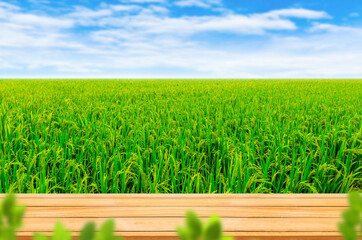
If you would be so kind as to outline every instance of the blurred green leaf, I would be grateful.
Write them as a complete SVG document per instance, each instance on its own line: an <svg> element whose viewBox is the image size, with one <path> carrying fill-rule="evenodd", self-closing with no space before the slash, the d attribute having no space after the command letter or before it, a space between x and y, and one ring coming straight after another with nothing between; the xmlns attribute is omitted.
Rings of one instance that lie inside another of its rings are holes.
<svg viewBox="0 0 362 240"><path fill-rule="evenodd" d="M224 236L223 235L222 240L233 240L233 237L229 236Z"/></svg>
<svg viewBox="0 0 362 240"><path fill-rule="evenodd" d="M202 223L200 219L194 212L190 211L188 211L186 215L186 225L190 232L190 236L192 240L195 240L201 237L202 233Z"/></svg>
<svg viewBox="0 0 362 240"><path fill-rule="evenodd" d="M71 240L71 233L65 229L65 228L61 222L57 222L55 225L53 236L53 240Z"/></svg>
<svg viewBox="0 0 362 240"><path fill-rule="evenodd" d="M99 236L99 240L113 240L113 233L115 229L115 223L113 219L108 219L108 220L104 222L100 229Z"/></svg>
<svg viewBox="0 0 362 240"><path fill-rule="evenodd" d="M95 229L96 227L94 222L88 222L83 228L81 232L79 240L93 240L95 236Z"/></svg>
<svg viewBox="0 0 362 240"><path fill-rule="evenodd" d="M178 235L181 240L219 240L233 240L233 237L227 237L222 235L222 224L220 219L217 215L213 215L208 221L206 225L202 222L200 218L192 211L188 211L186 214L186 228L179 226L177 229Z"/></svg>
<svg viewBox="0 0 362 240"><path fill-rule="evenodd" d="M349 194L349 200L351 208L356 211L361 212L362 212L362 199L361 194L357 193L358 192L354 192Z"/></svg>
<svg viewBox="0 0 362 240"><path fill-rule="evenodd" d="M359 212L352 209L351 209L344 211L342 215L346 223L351 224L349 225L354 226L360 223L360 214Z"/></svg>
<svg viewBox="0 0 362 240"><path fill-rule="evenodd" d="M34 236L34 240L48 240L47 236L46 236L43 234L39 233L35 233Z"/></svg>
<svg viewBox="0 0 362 240"><path fill-rule="evenodd" d="M350 193L349 195L349 199L350 207L342 213L343 218L344 222L343 222L338 225L339 229L345 240L353 240L357 239L358 234L362 234L362 221L361 217L362 211L362 198L360 193ZM358 232L357 228L360 227L359 231Z"/></svg>
<svg viewBox="0 0 362 240"><path fill-rule="evenodd" d="M357 239L357 235L355 229L351 226L345 223L340 223L339 225L339 229L343 236L345 240L355 240Z"/></svg>
<svg viewBox="0 0 362 240"><path fill-rule="evenodd" d="M12 195L6 195L2 201L0 205L0 240L15 240L16 238L16 231L21 227L22 223L22 219L25 212L25 207L23 206L17 206L16 200L16 196Z"/></svg>
<svg viewBox="0 0 362 240"><path fill-rule="evenodd" d="M217 240L221 239L222 233L222 227L221 222L218 216L217 215L213 215L209 220L209 221L206 227L204 235L204 240Z"/></svg>
<svg viewBox="0 0 362 240"><path fill-rule="evenodd" d="M17 206L13 211L13 226L16 228L20 228L22 225L22 220L24 216L26 208L25 206Z"/></svg>
<svg viewBox="0 0 362 240"><path fill-rule="evenodd" d="M11 220L13 216L12 217L12 212L14 208L16 203L16 199L14 195L6 195L4 199L3 198L2 207L4 215L8 218L10 224L12 222Z"/></svg>
<svg viewBox="0 0 362 240"><path fill-rule="evenodd" d="M182 226L178 226L176 230L177 230L179 237L182 240L190 240L191 236L190 238L190 233L189 229L181 227Z"/></svg>
<svg viewBox="0 0 362 240"><path fill-rule="evenodd" d="M3 239L6 240L16 240L16 233L14 229L10 228L6 228L5 230L4 228L3 235Z"/></svg>

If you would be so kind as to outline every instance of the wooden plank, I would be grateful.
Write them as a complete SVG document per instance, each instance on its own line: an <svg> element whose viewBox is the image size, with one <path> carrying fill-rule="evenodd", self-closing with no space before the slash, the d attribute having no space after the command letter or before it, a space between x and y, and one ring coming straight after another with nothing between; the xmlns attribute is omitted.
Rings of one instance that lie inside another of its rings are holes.
<svg viewBox="0 0 362 240"><path fill-rule="evenodd" d="M273 239L284 237L288 239L318 239L324 236L330 239L341 239L336 224L341 221L341 212L349 206L346 194L261 194L148 194L56 194L47 195L43 194L22 194L18 196L19 201L27 205L27 212L25 218L25 224L19 233L20 239L27 239L34 232L44 232L48 234L52 232L55 223L60 220L64 223L67 228L73 231L74 236L78 235L81 228L87 221L94 221L98 226L108 218L115 218L117 234L131 240L155 239L177 239L175 229L177 225L184 225L184 217L186 210L191 209L201 216L204 221L214 212L221 216L225 232L240 239L268 238Z"/></svg>
<svg viewBox="0 0 362 240"><path fill-rule="evenodd" d="M330 232L315 232L306 234L304 233L288 233L286 236L285 232L265 233L261 235L255 236L255 232L244 232L239 236L234 233L225 233L230 236L234 234L234 239L237 240L296 240L343 240L342 236L339 236L338 233ZM169 234L166 236L159 236L159 234L152 236L145 235L143 236L132 236L132 233L124 233L128 234L122 238L125 240L146 240L144 239L151 240L179 240L178 236L174 234ZM30 233L24 233L27 235L22 236L18 236L18 240L32 240L32 237L29 236ZM78 239L78 236L74 236L73 239ZM50 236L50 233L46 233L46 235Z"/></svg>
<svg viewBox="0 0 362 240"><path fill-rule="evenodd" d="M50 206L63 207L67 207L71 206L78 207L107 207L122 206L126 207L137 206L153 207L188 206L210 206L208 207L223 206L234 207L238 206L253 207L251 206L266 207L321 207L325 206L334 207L348 207L348 199L341 197L309 198L298 198L297 196L284 198L265 198L259 197L253 198L234 195L228 198L222 195L216 195L213 197L204 197L204 198L176 196L155 197L151 195L150 197L143 196L141 197L129 197L126 195L114 195L110 196L106 195L98 195L94 197L89 196L85 197L77 196L76 198L68 197L60 197L58 198L50 196L37 197L27 197L23 195L19 197L19 203L26 203L27 206L38 207Z"/></svg>
<svg viewBox="0 0 362 240"><path fill-rule="evenodd" d="M224 229L226 231L235 231L239 232L246 231L296 231L302 232L321 231L325 232L334 231L338 231L337 224L342 220L338 218L293 218L292 220L287 218L281 218L277 219L273 218L222 218ZM184 225L184 219L182 218L166 217L168 218L115 218L117 231L142 232L165 232L174 231L178 225ZM54 218L25 218L25 224L21 231L53 231L54 225L60 219ZM85 223L92 219L98 226L108 218L94 218L90 219L84 218L67 218L67 221L62 221L67 228L72 231L79 231Z"/></svg>
<svg viewBox="0 0 362 240"><path fill-rule="evenodd" d="M235 238L249 237L252 239L256 240L263 237L289 237L292 239L295 237L306 237L307 240L310 237L341 237L341 235L337 232L332 231L330 232L316 232L318 231L310 232L299 232L291 231L287 232L283 231L277 232L279 231L271 232L251 232L247 231L241 232L232 232L224 231L225 235L230 236L237 237ZM177 239L177 233L173 232L115 232L115 235L124 237L125 238L129 237L142 239L142 240L150 238L166 237L172 239ZM18 232L17 236L20 237L24 237L24 238L33 236L34 232L27 232ZM48 236L52 236L52 232L46 232L42 231L42 233ZM75 237L79 236L79 232L74 232L73 236Z"/></svg>
<svg viewBox="0 0 362 240"><path fill-rule="evenodd" d="M294 218L301 218L305 217L314 218L338 218L341 216L341 212L348 208L344 207L176 207L121 207L117 206L113 207L57 207L49 206L47 207L28 207L25 217L31 217L44 218L48 217L61 218L75 217L80 218L89 218L106 217L110 218L129 217L184 217L187 210L191 209L197 213L200 217L207 217L214 213L215 213L222 217L252 217L256 218L269 217L279 218L283 217Z"/></svg>

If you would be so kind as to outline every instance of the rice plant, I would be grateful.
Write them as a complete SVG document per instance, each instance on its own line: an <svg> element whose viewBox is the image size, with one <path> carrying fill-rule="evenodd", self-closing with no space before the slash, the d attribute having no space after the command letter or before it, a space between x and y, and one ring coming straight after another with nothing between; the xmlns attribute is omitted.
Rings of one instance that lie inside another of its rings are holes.
<svg viewBox="0 0 362 240"><path fill-rule="evenodd" d="M0 85L0 192L23 193L344 193L362 190L362 81L357 80L48 80L1 80Z"/></svg>

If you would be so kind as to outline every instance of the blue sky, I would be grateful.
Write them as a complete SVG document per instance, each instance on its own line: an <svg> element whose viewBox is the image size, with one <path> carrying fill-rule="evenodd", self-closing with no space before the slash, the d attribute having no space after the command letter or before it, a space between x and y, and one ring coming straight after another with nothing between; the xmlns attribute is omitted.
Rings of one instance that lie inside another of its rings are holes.
<svg viewBox="0 0 362 240"><path fill-rule="evenodd" d="M284 0L144 0L65 0L61 1L41 0L0 0L0 78L140 78L362 78L362 5L359 0L321 0L317 1L307 0L302 1Z"/></svg>

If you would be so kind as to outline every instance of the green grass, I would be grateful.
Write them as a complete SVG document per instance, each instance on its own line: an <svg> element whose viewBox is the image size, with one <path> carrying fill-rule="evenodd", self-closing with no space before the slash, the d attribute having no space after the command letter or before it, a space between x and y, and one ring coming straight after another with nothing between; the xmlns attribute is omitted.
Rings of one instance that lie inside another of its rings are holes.
<svg viewBox="0 0 362 240"><path fill-rule="evenodd" d="M0 192L27 193L315 193L344 193L362 189L362 80L252 80L248 81L214 80L162 80L106 81L84 80L27 80L1 80L0 85Z"/></svg>

